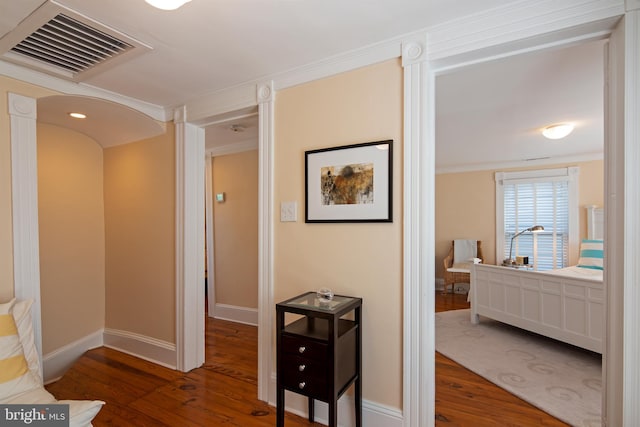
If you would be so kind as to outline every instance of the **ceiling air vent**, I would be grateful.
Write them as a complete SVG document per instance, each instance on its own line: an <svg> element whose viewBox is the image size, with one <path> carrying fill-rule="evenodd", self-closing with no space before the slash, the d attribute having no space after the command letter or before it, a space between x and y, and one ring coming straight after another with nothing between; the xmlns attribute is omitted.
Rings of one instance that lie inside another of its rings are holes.
<svg viewBox="0 0 640 427"><path fill-rule="evenodd" d="M47 23L11 49L11 51L65 70L77 73L87 70L98 64L134 47L125 42L75 20L63 14L59 14Z"/></svg>
<svg viewBox="0 0 640 427"><path fill-rule="evenodd" d="M130 59L133 54L137 55L149 51L149 47L111 28L107 27L50 0L35 11L14 29L0 40L0 53L5 52L2 59L62 77L78 81L105 70L125 59Z"/></svg>

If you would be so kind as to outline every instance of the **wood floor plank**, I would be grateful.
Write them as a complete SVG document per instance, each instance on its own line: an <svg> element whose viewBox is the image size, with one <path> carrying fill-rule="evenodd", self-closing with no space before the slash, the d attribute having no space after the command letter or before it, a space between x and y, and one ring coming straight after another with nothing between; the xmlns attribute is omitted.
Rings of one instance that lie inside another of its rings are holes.
<svg viewBox="0 0 640 427"><path fill-rule="evenodd" d="M446 357L436 352L436 426L443 427L461 426L486 427L504 426L523 427L537 427L541 426L564 427L568 425L525 401L510 393ZM464 294L451 294L443 295L437 291L436 296L436 312L468 308L469 304Z"/></svg>
<svg viewBox="0 0 640 427"><path fill-rule="evenodd" d="M186 373L178 372L108 348L91 349L57 382L47 385L47 389L59 399L95 399L107 402L93 422L94 426L171 427L196 426L270 427L275 425L275 408L257 399L257 327L207 318L206 333L205 366ZM436 414L435 425L439 427L537 427L542 426L563 427L567 425L436 352ZM436 311L467 308L466 295L454 294L443 295L436 291ZM287 413L285 427L322 426L318 423L310 423L304 418Z"/></svg>

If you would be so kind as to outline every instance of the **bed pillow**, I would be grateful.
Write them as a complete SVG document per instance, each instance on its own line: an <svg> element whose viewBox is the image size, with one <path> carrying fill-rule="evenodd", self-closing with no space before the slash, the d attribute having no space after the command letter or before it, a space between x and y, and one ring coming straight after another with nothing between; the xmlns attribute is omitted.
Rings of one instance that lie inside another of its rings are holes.
<svg viewBox="0 0 640 427"><path fill-rule="evenodd" d="M603 254L604 256L603 240L594 240L584 239L582 242L580 252L580 257L578 263L578 267L603 270Z"/></svg>
<svg viewBox="0 0 640 427"><path fill-rule="evenodd" d="M39 379L42 379L39 355L35 342L31 309L33 303L33 299L26 300L17 300L13 308L13 316L18 329L18 334L23 347L24 356L32 373Z"/></svg>
<svg viewBox="0 0 640 427"><path fill-rule="evenodd" d="M12 311L15 303L15 298L8 303L0 304L0 403L21 394L42 386L29 369L28 363L24 356L23 347L18 334L18 328L14 319Z"/></svg>
<svg viewBox="0 0 640 427"><path fill-rule="evenodd" d="M68 404L69 406L70 422L69 427L87 427L92 425L91 423L102 407L106 402L96 400L92 401L88 400L58 400L57 404Z"/></svg>

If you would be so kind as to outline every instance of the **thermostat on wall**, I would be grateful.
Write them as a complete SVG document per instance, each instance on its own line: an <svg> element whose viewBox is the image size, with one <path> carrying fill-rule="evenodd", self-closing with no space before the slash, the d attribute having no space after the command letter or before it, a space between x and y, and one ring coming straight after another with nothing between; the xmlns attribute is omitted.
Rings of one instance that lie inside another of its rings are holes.
<svg viewBox="0 0 640 427"><path fill-rule="evenodd" d="M218 193L215 195L216 201L220 203L225 201L225 194L223 191L222 193Z"/></svg>

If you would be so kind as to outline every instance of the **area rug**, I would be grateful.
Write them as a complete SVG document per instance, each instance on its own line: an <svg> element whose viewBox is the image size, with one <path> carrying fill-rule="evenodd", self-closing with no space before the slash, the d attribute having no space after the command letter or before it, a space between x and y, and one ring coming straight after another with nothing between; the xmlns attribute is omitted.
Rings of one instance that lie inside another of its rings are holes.
<svg viewBox="0 0 640 427"><path fill-rule="evenodd" d="M478 326L470 323L470 309L436 313L436 351L557 418L573 426L588 427L601 426L601 356L575 347L482 317Z"/></svg>

